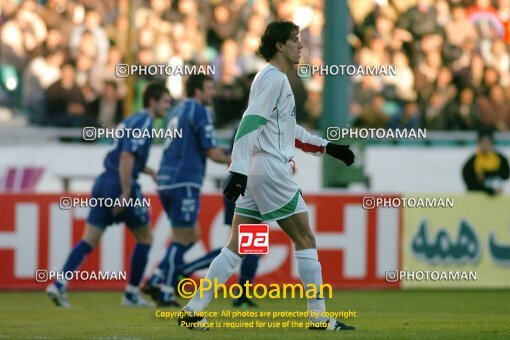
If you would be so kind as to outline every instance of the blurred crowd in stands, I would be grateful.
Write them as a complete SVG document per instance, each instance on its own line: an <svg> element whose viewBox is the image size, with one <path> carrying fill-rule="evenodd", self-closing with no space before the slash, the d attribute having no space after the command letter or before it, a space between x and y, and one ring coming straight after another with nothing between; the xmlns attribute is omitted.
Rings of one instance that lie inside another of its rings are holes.
<svg viewBox="0 0 510 340"><path fill-rule="evenodd" d="M510 130L510 0L349 0L352 33L347 37L355 64L397 65L397 77L356 76L352 78L350 112L354 127L416 128L420 127L435 130L474 130L485 128L506 131ZM115 126L123 116L127 90L126 79L115 77L115 65L127 61L128 0L97 1L89 0L50 0L28 1L0 0L0 106L4 108L0 113L0 121L16 115L26 117L27 124L64 127L99 126ZM323 65L324 0L131 0L134 8L132 26L134 36L133 59L140 65L162 64L179 65L191 64L214 65L218 95L212 108L217 127L230 127L239 119L246 105L251 81L254 75L266 63L254 53L267 23L275 19L292 20L301 27L301 40L304 45L301 63ZM318 127L322 108L322 92L324 77L317 74L309 78L299 78L294 70L287 75L295 93L297 120L311 129ZM166 83L175 102L185 97L181 76L138 77L135 82L136 104L132 111L140 108L140 93L149 81L158 80Z"/></svg>
<svg viewBox="0 0 510 340"><path fill-rule="evenodd" d="M398 77L366 77L356 80L351 110L356 117L355 123L360 126L395 127L399 126L427 128L433 130L472 130L489 129L508 131L510 127L510 61L508 45L510 41L510 1L475 0L471 1L419 0L409 6L410 1L377 1L377 6L371 10L363 13L362 2L352 2L353 15L359 15L350 40L355 50L355 62L363 64L397 64Z"/></svg>

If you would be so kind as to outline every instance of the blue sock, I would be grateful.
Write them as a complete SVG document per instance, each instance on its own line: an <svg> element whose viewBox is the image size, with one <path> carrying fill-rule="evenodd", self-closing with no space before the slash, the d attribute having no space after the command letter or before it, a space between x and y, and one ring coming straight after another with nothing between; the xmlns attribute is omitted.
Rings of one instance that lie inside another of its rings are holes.
<svg viewBox="0 0 510 340"><path fill-rule="evenodd" d="M150 278L150 282L152 286L156 286L160 284L163 278L164 273L168 270L168 265L169 263L167 259L170 257L171 244L170 246L168 246L165 254L154 273Z"/></svg>
<svg viewBox="0 0 510 340"><path fill-rule="evenodd" d="M209 267L210 263L220 254L222 248L218 248L195 260L182 266L179 271L184 275L187 276L191 275L194 272L200 269L206 268Z"/></svg>
<svg viewBox="0 0 510 340"><path fill-rule="evenodd" d="M163 282L166 286L171 287L174 280L177 275L177 268L182 266L184 262L184 253L188 250L188 246L176 242L172 242L168 249L167 253L163 261L167 262L167 269L163 273ZM165 291L162 295L162 300L167 301L172 298L171 294Z"/></svg>
<svg viewBox="0 0 510 340"><path fill-rule="evenodd" d="M93 248L89 244L83 240L80 240L74 247L70 253L63 267L62 271L64 272L73 271L77 269L82 263L86 256L91 252ZM68 282L55 281L56 286L60 289L64 289Z"/></svg>
<svg viewBox="0 0 510 340"><path fill-rule="evenodd" d="M147 262L148 254L150 250L151 245L147 244L137 243L133 250L131 258L131 271L129 279L129 285L135 287L139 286L143 276Z"/></svg>
<svg viewBox="0 0 510 340"><path fill-rule="evenodd" d="M160 284L162 282L164 273L168 270L169 266L169 262L168 260L170 257L171 246L169 246L166 252L164 257L158 266L156 270L150 279L150 282L152 286L156 286ZM183 251L185 252L189 250L195 243L196 242L193 242L188 245L187 245L185 250Z"/></svg>
<svg viewBox="0 0 510 340"><path fill-rule="evenodd" d="M240 284L242 288L246 281L250 282L251 283L252 282L255 275L257 269L260 256L259 255L249 254L243 260L240 267L240 271L239 284ZM243 294L244 296L244 291Z"/></svg>

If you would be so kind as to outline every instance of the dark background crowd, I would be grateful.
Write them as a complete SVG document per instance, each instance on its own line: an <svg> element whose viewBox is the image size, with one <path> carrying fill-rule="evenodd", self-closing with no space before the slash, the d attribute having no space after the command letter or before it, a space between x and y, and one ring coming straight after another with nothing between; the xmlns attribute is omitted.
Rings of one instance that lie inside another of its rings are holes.
<svg viewBox="0 0 510 340"><path fill-rule="evenodd" d="M275 19L292 20L301 27L301 39L304 45L301 63L323 65L323 46L324 4L322 0L232 0L228 1L172 0L133 1L134 15L131 25L127 18L128 1L57 0L27 1L0 0L0 107L0 123L18 116L26 117L27 124L64 127L99 126L114 126L123 116L123 102L127 94L126 79L115 77L115 65L125 62L128 48L126 41L128 26L132 25L134 37L133 56L138 65L164 64L177 65L215 65L215 78L218 94L212 109L218 127L231 127L241 115L246 104L251 78L265 63L254 53L267 23ZM353 125L363 127L419 127L435 130L477 130L483 128L508 131L510 127L510 0L353 0L349 2L352 33L348 37L354 64L397 65L397 76L353 76L350 108ZM298 78L295 71L288 74L295 95L298 121L311 128L317 128L321 113L324 77ZM176 103L185 97L181 76L167 76L139 77L135 80L136 106L133 110L140 108L140 94L145 84L153 80L165 82Z"/></svg>

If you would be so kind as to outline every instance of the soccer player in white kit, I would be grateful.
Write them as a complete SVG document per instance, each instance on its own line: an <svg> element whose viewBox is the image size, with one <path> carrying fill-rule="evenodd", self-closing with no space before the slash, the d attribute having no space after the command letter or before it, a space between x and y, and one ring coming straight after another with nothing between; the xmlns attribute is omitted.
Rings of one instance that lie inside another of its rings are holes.
<svg viewBox="0 0 510 340"><path fill-rule="evenodd" d="M296 123L295 100L286 74L294 65L299 63L302 46L299 40L299 27L288 21L275 21L268 25L262 37L258 52L268 63L256 76L251 87L248 106L243 116L236 136L232 153L232 162L229 169L230 175L223 193L229 200L237 200L230 238L228 243L210 265L206 278L221 283L226 282L241 262L243 256L238 253L238 225L243 224L254 224L275 220L288 235L294 243L299 275L305 288L312 283L318 291L322 283L321 266L318 259L314 235L311 231L308 219L307 208L298 186L293 179L292 162L296 146L305 152L320 156L325 152L351 166L354 160L354 155L348 146L333 144L323 138L311 134ZM187 325L201 325L193 329L208 330L206 319L192 312L203 312L213 298L213 290L205 291L202 297L197 293L183 309L178 320L179 325L183 322ZM318 296L307 300L308 310L319 316L310 320L320 326L310 328L328 330L350 330L355 329L325 315L325 303L322 297Z"/></svg>

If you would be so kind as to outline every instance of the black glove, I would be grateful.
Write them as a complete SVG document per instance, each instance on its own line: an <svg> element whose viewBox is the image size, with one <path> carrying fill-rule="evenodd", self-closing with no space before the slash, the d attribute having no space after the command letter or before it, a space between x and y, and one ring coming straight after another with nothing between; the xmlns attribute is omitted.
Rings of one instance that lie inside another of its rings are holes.
<svg viewBox="0 0 510 340"><path fill-rule="evenodd" d="M227 177L226 185L224 189L223 193L227 199L235 202L240 195L244 195L247 184L247 176L245 175L234 172L231 172L228 178Z"/></svg>
<svg viewBox="0 0 510 340"><path fill-rule="evenodd" d="M339 145L331 143L326 144L326 153L333 157L338 159L342 161L348 166L352 165L355 157L353 153L349 148L349 145Z"/></svg>

